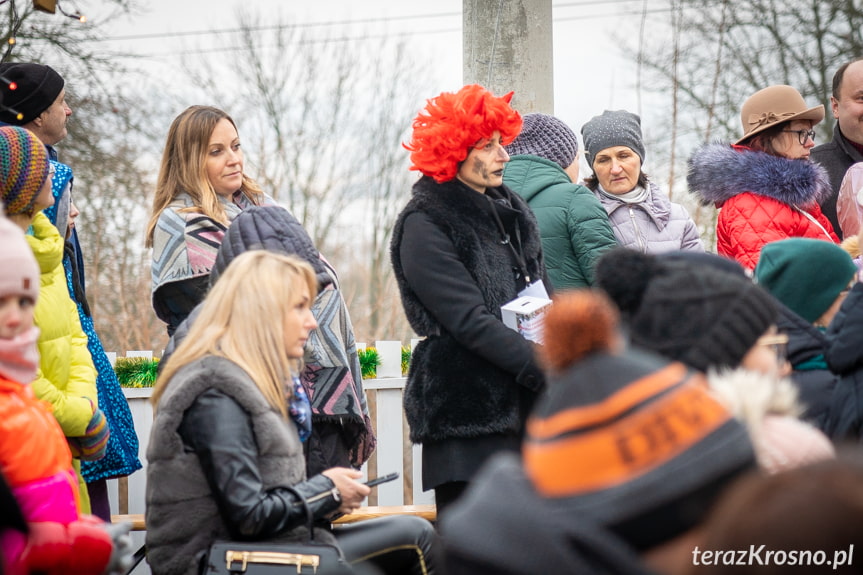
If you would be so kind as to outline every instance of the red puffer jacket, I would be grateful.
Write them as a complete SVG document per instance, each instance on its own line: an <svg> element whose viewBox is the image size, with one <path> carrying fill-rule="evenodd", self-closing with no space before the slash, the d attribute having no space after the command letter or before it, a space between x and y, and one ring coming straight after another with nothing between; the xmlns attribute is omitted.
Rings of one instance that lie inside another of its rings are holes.
<svg viewBox="0 0 863 575"><path fill-rule="evenodd" d="M698 149L689 161L688 186L704 205L714 204L721 209L717 222L717 249L720 254L733 258L747 268L752 270L756 266L762 247L767 243L791 237L807 237L840 243L831 225L819 206L819 201L831 192L828 177L823 168L807 160L794 160L775 156L742 146L731 146L723 144L708 144Z"/></svg>
<svg viewBox="0 0 863 575"><path fill-rule="evenodd" d="M791 237L801 237L828 240L839 244L839 240L834 232L829 221L816 203L804 209L796 207L769 197L750 192L744 192L733 197L724 203L717 219L717 250L719 254L732 258L748 269L755 269L762 247L767 243Z"/></svg>

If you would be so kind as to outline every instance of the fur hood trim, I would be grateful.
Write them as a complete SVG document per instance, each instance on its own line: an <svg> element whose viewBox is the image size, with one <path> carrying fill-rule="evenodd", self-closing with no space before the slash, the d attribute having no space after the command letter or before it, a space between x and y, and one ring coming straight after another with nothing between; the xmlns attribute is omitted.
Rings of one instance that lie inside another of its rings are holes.
<svg viewBox="0 0 863 575"><path fill-rule="evenodd" d="M772 415L798 417L803 411L798 401L798 391L789 378L775 378L741 368L733 370L709 371L708 376L709 387L733 415L745 423L750 430L756 430L765 416Z"/></svg>
<svg viewBox="0 0 863 575"><path fill-rule="evenodd" d="M799 207L809 206L829 196L832 192L827 172L819 165L807 160L790 160L740 146L732 146L720 143L702 145L688 161L687 181L690 193L694 194L703 205L713 204L720 206L726 201L739 194L749 192Z"/></svg>

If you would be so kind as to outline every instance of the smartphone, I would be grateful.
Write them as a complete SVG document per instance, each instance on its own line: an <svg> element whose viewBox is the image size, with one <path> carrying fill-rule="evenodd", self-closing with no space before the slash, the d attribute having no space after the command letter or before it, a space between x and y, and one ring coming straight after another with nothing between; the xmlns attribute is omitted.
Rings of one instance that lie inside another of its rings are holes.
<svg viewBox="0 0 863 575"><path fill-rule="evenodd" d="M389 474L372 479L371 479L363 484L372 487L387 482L395 480L399 477L399 472L394 472Z"/></svg>

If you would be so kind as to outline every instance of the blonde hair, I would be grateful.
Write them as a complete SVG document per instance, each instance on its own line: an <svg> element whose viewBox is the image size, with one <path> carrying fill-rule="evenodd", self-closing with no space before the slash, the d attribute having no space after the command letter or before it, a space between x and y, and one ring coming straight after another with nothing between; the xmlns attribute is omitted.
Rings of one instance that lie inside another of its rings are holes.
<svg viewBox="0 0 863 575"><path fill-rule="evenodd" d="M297 294L303 284L307 286L310 298L309 306L316 296L317 286L315 274L309 264L295 257L262 250L252 250L235 258L205 298L202 308L185 338L168 360L155 385L152 400L155 407L177 370L198 359L210 355L226 358L235 363L248 373L268 402L287 418L285 382L298 367L298 361L288 356L285 347L284 317L296 302Z"/></svg>
<svg viewBox="0 0 863 575"><path fill-rule="evenodd" d="M228 114L218 108L198 105L190 107L176 117L170 126L162 156L151 215L147 228L145 246L152 247L154 230L161 214L176 198L183 191L193 198L194 208L188 208L224 224L228 223L227 217L216 193L206 174L206 163L210 137L220 120L226 119L236 128L236 124ZM244 173L240 191L256 205L262 204L264 194L260 187Z"/></svg>

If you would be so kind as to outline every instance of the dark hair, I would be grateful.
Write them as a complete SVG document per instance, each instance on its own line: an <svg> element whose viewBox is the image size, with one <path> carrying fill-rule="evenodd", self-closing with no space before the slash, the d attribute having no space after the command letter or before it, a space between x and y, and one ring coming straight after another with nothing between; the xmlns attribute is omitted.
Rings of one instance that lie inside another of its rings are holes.
<svg viewBox="0 0 863 575"><path fill-rule="evenodd" d="M841 86L844 79L844 74L850 65L857 62L863 61L863 57L859 57L857 58L846 62L841 65L833 76L832 85L832 95L837 101L840 97Z"/></svg>
<svg viewBox="0 0 863 575"><path fill-rule="evenodd" d="M597 177L593 174L583 179L583 182L586 187L592 191L596 191L599 185ZM649 177L644 171L640 171L639 177L638 178L637 185L642 187L647 188L649 179Z"/></svg>
<svg viewBox="0 0 863 575"><path fill-rule="evenodd" d="M784 157L777 152L773 145L774 140L790 125L790 122L781 122L762 131L741 142L740 145L748 146L754 150L760 151L775 156Z"/></svg>

